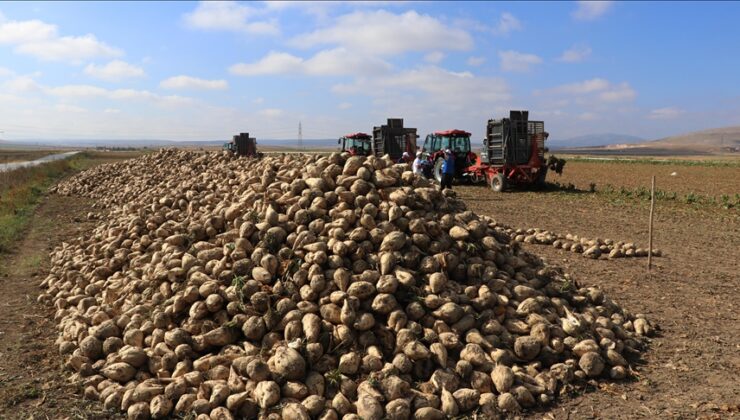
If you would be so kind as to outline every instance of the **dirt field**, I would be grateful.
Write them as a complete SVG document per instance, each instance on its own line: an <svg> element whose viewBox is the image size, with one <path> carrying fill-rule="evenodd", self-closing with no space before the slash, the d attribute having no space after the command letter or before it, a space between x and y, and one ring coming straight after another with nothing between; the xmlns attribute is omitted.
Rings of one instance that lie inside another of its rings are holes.
<svg viewBox="0 0 740 420"><path fill-rule="evenodd" d="M526 414L530 418L723 418L740 416L740 283L737 251L740 247L740 220L735 209L728 210L659 201L656 214L655 246L663 250L666 256L656 259L652 276L646 273L646 259L593 260L547 246L525 245L526 249L569 271L581 285L598 285L623 306L635 313L644 313L661 328L659 336L653 339L636 378L620 383L606 382L573 395L563 396L558 403L544 411ZM49 309L35 303L39 284L45 276L49 250L66 238L83 233L94 225L84 217L93 203L77 198L48 196L37 210L31 229L12 254L0 255L0 286L5 296L0 307L0 418L109 418L117 415L101 411L99 405L83 402L79 389L67 384L55 346L56 330ZM646 246L648 203L638 199L614 200L603 194L552 192L513 192L498 194L483 186L456 186L455 191L477 212L493 216L497 221L516 227L540 227L563 233L631 241ZM602 175L584 180L601 184L608 178ZM635 173L649 174L650 168L636 168ZM582 168L573 165L565 168L575 173ZM739 178L736 167L733 173L723 174Z"/></svg>
<svg viewBox="0 0 740 420"><path fill-rule="evenodd" d="M620 162L595 162L572 160L567 160L563 175L548 174L548 180L565 184L572 183L580 190L589 190L590 183L596 183L596 190L603 190L609 184L616 188L623 187L634 189L641 187L650 188L651 176L656 175L656 189L668 192L675 192L680 196L692 193L712 197L716 197L723 194L732 195L740 193L740 161L713 164L697 161L672 164L655 164Z"/></svg>
<svg viewBox="0 0 740 420"><path fill-rule="evenodd" d="M638 368L639 378L629 382L602 385L601 389L564 399L546 414L558 418L722 418L739 415L740 406L740 322L740 281L737 251L740 247L740 220L734 210L700 209L676 203L658 203L655 220L655 246L664 251L665 257L655 258L652 276L646 270L647 259L592 260L573 253L541 245L524 245L526 249L565 269L582 285L598 285L623 306L634 313L644 313L661 327L660 336L653 339L643 365ZM630 241L647 246L649 203L638 199L616 203L599 194L516 192L498 194L483 186L466 186L455 188L473 211L493 216L497 221L515 227L538 227L561 233L571 233L591 238L599 237ZM547 413L532 413L531 418L538 418Z"/></svg>

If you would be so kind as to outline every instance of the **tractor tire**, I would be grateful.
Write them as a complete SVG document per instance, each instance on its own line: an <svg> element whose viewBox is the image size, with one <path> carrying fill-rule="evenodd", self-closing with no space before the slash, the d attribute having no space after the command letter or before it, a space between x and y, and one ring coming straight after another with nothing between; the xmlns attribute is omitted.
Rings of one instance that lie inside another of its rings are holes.
<svg viewBox="0 0 740 420"><path fill-rule="evenodd" d="M506 187L506 180L503 174L499 173L491 177L490 181L490 185L493 191L498 192L503 192Z"/></svg>
<svg viewBox="0 0 740 420"><path fill-rule="evenodd" d="M444 162L443 158L438 158L435 162L433 169L433 177L437 182L441 183L442 181L442 166Z"/></svg>

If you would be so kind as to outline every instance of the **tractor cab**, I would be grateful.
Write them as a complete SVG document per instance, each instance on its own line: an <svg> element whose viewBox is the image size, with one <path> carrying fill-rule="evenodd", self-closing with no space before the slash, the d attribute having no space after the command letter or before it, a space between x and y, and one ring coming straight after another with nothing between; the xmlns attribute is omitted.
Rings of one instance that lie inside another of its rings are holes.
<svg viewBox="0 0 740 420"><path fill-rule="evenodd" d="M361 133L357 133L349 134L342 137L338 140L338 144L340 144L342 152L347 152L351 155L367 156L371 154L371 143L372 137L365 133Z"/></svg>
<svg viewBox="0 0 740 420"><path fill-rule="evenodd" d="M431 134L427 135L423 147L424 158L428 159L433 168L433 174L434 178L441 182L442 174L441 170L444 157L444 151L448 149L455 155L455 167L456 177L465 174L467 167L476 162L476 155L471 151L470 140L471 133L461 130L454 129L454 130L437 131Z"/></svg>

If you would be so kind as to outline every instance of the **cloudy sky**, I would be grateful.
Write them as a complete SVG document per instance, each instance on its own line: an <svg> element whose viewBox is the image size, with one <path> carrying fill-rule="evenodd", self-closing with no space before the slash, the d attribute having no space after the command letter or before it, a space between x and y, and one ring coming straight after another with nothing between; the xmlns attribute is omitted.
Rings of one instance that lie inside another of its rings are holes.
<svg viewBox="0 0 740 420"><path fill-rule="evenodd" d="M608 132L652 138L711 127L740 125L740 24L740 3L551 2L537 3L393 2L317 3L267 2L62 3L2 2L0 6L0 130L4 139L224 139L239 131L248 131L258 138L295 138L300 120L305 138L335 138L346 132L367 131L388 117L401 117L424 133L435 129L462 128L481 138L487 118L504 116L511 109L529 109L531 118L544 119L553 139Z"/></svg>

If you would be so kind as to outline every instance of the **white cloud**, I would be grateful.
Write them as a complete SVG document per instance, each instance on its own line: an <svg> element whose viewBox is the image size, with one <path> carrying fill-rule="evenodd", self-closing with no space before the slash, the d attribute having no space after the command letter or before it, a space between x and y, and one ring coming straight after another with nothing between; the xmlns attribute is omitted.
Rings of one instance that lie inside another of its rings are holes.
<svg viewBox="0 0 740 420"><path fill-rule="evenodd" d="M351 52L344 48L339 48L320 51L307 60L288 53L272 51L255 63L240 63L230 66L229 71L233 74L244 76L286 74L300 74L320 76L379 74L391 69L391 65L378 58Z"/></svg>
<svg viewBox="0 0 740 420"><path fill-rule="evenodd" d="M501 67L502 71L523 72L529 71L531 66L542 63L542 59L534 54L528 54L510 50L508 51L503 51L499 52L499 57L501 61Z"/></svg>
<svg viewBox="0 0 740 420"><path fill-rule="evenodd" d="M272 51L266 56L254 63L240 63L230 66L229 71L233 74L244 76L276 74L282 74L294 72L294 68L299 67L303 65L303 59L292 54Z"/></svg>
<svg viewBox="0 0 740 420"><path fill-rule="evenodd" d="M167 89L192 89L215 90L220 90L227 89L228 85L227 81L222 79L216 80L207 80L184 75L176 76L164 80L160 83L160 87Z"/></svg>
<svg viewBox="0 0 740 420"><path fill-rule="evenodd" d="M111 57L121 55L121 51L98 40L94 35L90 34L79 36L59 36L57 26L38 20L30 20L26 21L7 21L0 24L0 44L11 45L15 46L14 51L21 54L30 55L42 60L57 61L65 61L75 63L94 57Z"/></svg>
<svg viewBox="0 0 740 420"><path fill-rule="evenodd" d="M20 93L41 91L44 88L39 84L30 76L25 75L13 78L3 83L2 86L4 89L10 92Z"/></svg>
<svg viewBox="0 0 740 420"><path fill-rule="evenodd" d="M515 16L507 12L503 12L498 22L494 28L494 33L502 35L506 35L513 31L519 30L523 29L521 23Z"/></svg>
<svg viewBox="0 0 740 420"><path fill-rule="evenodd" d="M56 111L64 113L82 113L87 112L87 109L75 105L60 103L62 104L58 104L54 107Z"/></svg>
<svg viewBox="0 0 740 420"><path fill-rule="evenodd" d="M574 95L585 94L604 90L608 89L611 85L609 81L601 78L592 79L574 83L561 85L547 90L546 93L553 93L557 94L560 93Z"/></svg>
<svg viewBox="0 0 740 420"><path fill-rule="evenodd" d="M282 109L272 108L268 108L259 111L258 114L265 117L270 118L276 118L281 116L285 113Z"/></svg>
<svg viewBox="0 0 740 420"><path fill-rule="evenodd" d="M485 57L479 56L472 56L467 59L466 63L471 66L477 66L481 65L486 61Z"/></svg>
<svg viewBox="0 0 740 420"><path fill-rule="evenodd" d="M83 60L95 57L113 57L122 55L121 51L97 40L95 36L91 34L81 36L66 36L47 40L30 42L18 45L15 50L20 53L30 55L43 60L54 61L65 61L77 63Z"/></svg>
<svg viewBox="0 0 740 420"><path fill-rule="evenodd" d="M405 70L395 74L371 78L360 78L351 84L339 84L332 87L332 91L339 94L364 94L372 96L384 96L401 92L421 92L434 99L434 105L465 105L497 102L509 98L508 88L503 80L494 78L475 77L471 72L454 72L435 66L425 66L415 69Z"/></svg>
<svg viewBox="0 0 740 420"><path fill-rule="evenodd" d="M434 51L429 53L424 56L424 60L429 63L436 64L437 64L443 60L445 56L445 54L439 51Z"/></svg>
<svg viewBox="0 0 740 420"><path fill-rule="evenodd" d="M574 19L585 21L594 20L605 14L613 5L613 1L600 1L582 0L577 2L577 8L571 14Z"/></svg>
<svg viewBox="0 0 740 420"><path fill-rule="evenodd" d="M96 86L90 85L63 85L54 87L41 87L41 90L45 93L52 96L68 99L101 98L118 101L121 100L126 101L131 100L148 102L160 105L175 106L190 104L195 103L192 98L174 95L163 96L146 90L129 89L127 88L110 90Z"/></svg>
<svg viewBox="0 0 740 420"><path fill-rule="evenodd" d="M334 25L294 37L291 43L296 46L306 48L327 44L341 45L351 51L361 51L366 54L375 55L390 55L413 51L444 50L467 50L473 47L472 37L465 31L445 24L439 20L428 15L421 15L414 11L409 11L402 14L396 14L381 10L376 11L358 11L338 17Z"/></svg>
<svg viewBox="0 0 740 420"><path fill-rule="evenodd" d="M681 109L674 107L666 107L662 108L656 109L650 111L648 118L653 119L659 120L664 119L673 119L678 117L685 112Z"/></svg>
<svg viewBox="0 0 740 420"><path fill-rule="evenodd" d="M580 103L593 102L594 100L598 102L615 102L628 101L633 99L637 96L635 90L626 82L615 84L605 79L599 78L595 78L579 82L561 85L541 91L534 91L535 96L548 95L563 95L578 98Z"/></svg>
<svg viewBox="0 0 740 420"><path fill-rule="evenodd" d="M121 110L120 109L112 108L105 108L103 112L107 114L117 114L121 112Z"/></svg>
<svg viewBox="0 0 740 420"><path fill-rule="evenodd" d="M233 31L257 35L276 35L280 33L279 26L275 20L267 21L250 21L251 18L260 13L257 9L231 1L201 1L194 11L184 15L184 19L187 25L192 28L208 30Z"/></svg>
<svg viewBox="0 0 740 420"><path fill-rule="evenodd" d="M104 65L100 66L91 63L84 68L84 73L95 78L108 81L119 81L124 79L141 77L145 76L145 72L141 67L135 66L120 60L114 60Z"/></svg>
<svg viewBox="0 0 740 420"><path fill-rule="evenodd" d="M47 40L58 37L56 25L47 24L39 20L30 20L28 21L9 21L4 23L0 23L0 44L6 44L13 45Z"/></svg>
<svg viewBox="0 0 740 420"><path fill-rule="evenodd" d="M600 99L607 102L613 102L628 101L633 99L636 97L636 93L631 87L628 83L624 82L612 87L609 90L602 92L599 96Z"/></svg>
<svg viewBox="0 0 740 420"><path fill-rule="evenodd" d="M4 67L0 67L0 77L6 77L14 75L14 72Z"/></svg>
<svg viewBox="0 0 740 420"><path fill-rule="evenodd" d="M252 103L258 105L264 103L264 98L260 97L259 97L252 99Z"/></svg>
<svg viewBox="0 0 740 420"><path fill-rule="evenodd" d="M596 114L592 112L585 112L578 115L577 118L584 121L590 121L594 120L598 118L597 114Z"/></svg>
<svg viewBox="0 0 740 420"><path fill-rule="evenodd" d="M341 110L346 110L351 108L352 106L352 104L348 102L343 102L339 104L338 107Z"/></svg>
<svg viewBox="0 0 740 420"><path fill-rule="evenodd" d="M47 92L52 95L63 97L80 97L103 96L110 92L103 88L90 85L64 85L47 89Z"/></svg>
<svg viewBox="0 0 740 420"><path fill-rule="evenodd" d="M592 49L586 45L575 45L570 48L562 53L558 60L564 62L572 63L584 61L591 53Z"/></svg>

